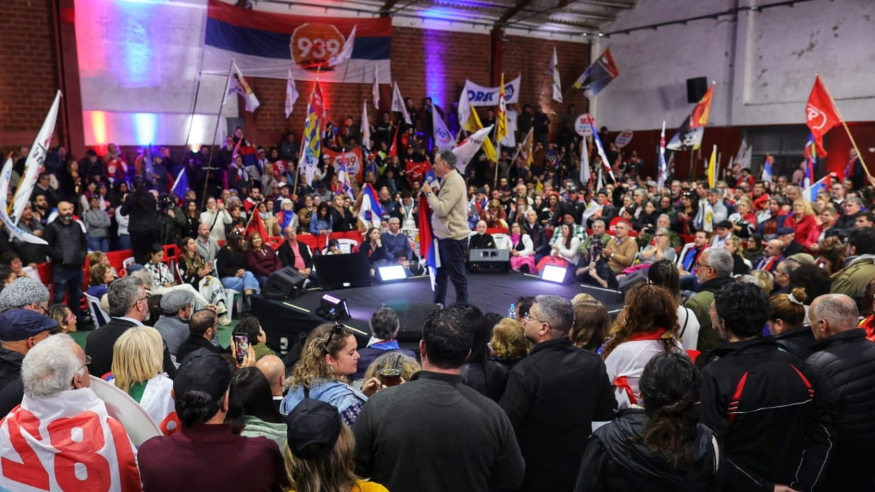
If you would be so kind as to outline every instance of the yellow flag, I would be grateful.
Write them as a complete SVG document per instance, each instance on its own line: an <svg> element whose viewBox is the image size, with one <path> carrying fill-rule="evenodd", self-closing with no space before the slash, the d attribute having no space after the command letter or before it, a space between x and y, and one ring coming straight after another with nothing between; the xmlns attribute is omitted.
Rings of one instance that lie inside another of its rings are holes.
<svg viewBox="0 0 875 492"><path fill-rule="evenodd" d="M501 142L507 134L507 111L505 93L504 75L502 72L501 77L501 82L499 96L498 112L496 126L496 133L495 137L497 142Z"/></svg>
<svg viewBox="0 0 875 492"><path fill-rule="evenodd" d="M498 157L494 146L488 136L483 140L482 148L488 160L495 162L498 162ZM471 109L471 116L465 127L471 133L483 128L483 126L480 120L476 109Z"/></svg>
<svg viewBox="0 0 875 492"><path fill-rule="evenodd" d="M710 190L711 189L715 188L716 182L716 158L717 152L716 145L714 145L710 159L707 171L707 178Z"/></svg>

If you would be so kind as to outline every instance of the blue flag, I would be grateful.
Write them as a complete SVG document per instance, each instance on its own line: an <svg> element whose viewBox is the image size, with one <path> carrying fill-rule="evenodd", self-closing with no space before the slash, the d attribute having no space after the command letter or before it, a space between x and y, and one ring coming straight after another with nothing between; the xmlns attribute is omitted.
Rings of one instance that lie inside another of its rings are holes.
<svg viewBox="0 0 875 492"><path fill-rule="evenodd" d="M177 176L171 191L180 200L184 200L186 192L189 189L186 171L186 167L184 165Z"/></svg>

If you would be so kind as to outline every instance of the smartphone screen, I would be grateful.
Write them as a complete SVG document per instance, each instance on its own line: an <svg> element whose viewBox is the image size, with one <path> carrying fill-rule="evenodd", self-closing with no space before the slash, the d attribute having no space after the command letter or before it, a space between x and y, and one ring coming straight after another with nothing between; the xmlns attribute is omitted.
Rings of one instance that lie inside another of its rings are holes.
<svg viewBox="0 0 875 492"><path fill-rule="evenodd" d="M245 334L236 334L232 337L234 338L236 350L235 353L236 360L241 363L244 361L248 353L249 344L248 341L248 336Z"/></svg>

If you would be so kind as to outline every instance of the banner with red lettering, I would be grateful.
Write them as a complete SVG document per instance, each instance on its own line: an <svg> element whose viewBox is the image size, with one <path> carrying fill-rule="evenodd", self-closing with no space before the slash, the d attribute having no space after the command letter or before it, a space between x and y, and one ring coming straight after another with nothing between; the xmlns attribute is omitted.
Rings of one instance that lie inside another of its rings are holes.
<svg viewBox="0 0 875 492"><path fill-rule="evenodd" d="M351 179L355 179L359 184L363 179L363 161L361 147L343 152L336 152L323 147L323 155L328 155L336 173L340 169L341 161L345 159L346 168L348 175Z"/></svg>
<svg viewBox="0 0 875 492"><path fill-rule="evenodd" d="M35 399L25 396L21 405L13 410L0 424L0 490L38 490L51 491L112 490L126 492L140 491L141 487L134 448L121 423L109 417L105 405L90 388L63 391L55 396L43 399Z"/></svg>

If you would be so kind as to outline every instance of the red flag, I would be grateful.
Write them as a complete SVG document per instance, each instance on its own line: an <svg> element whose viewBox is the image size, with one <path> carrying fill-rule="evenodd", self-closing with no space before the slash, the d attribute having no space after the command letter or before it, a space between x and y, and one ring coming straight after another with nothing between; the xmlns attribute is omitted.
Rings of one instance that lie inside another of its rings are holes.
<svg viewBox="0 0 875 492"><path fill-rule="evenodd" d="M253 209L252 217L249 222L245 230L244 235L246 237L250 237L252 233L257 232L261 237L265 244L267 243L268 235L263 223L260 215L257 211L257 207Z"/></svg>
<svg viewBox="0 0 875 492"><path fill-rule="evenodd" d="M708 89L706 93L697 104L694 108L691 115L690 124L691 129L702 127L707 125L709 119L712 99L713 97L714 86L712 84Z"/></svg>
<svg viewBox="0 0 875 492"><path fill-rule="evenodd" d="M419 208L418 219L420 247L420 254L421 258L428 258L429 251L432 246L433 235L431 229L430 214L431 210L426 197L423 194L419 199Z"/></svg>
<svg viewBox="0 0 875 492"><path fill-rule="evenodd" d="M815 139L818 154L822 155L826 155L823 146L822 137L830 130L841 123L841 119L833 101L827 89L818 74L807 103L806 110L806 122Z"/></svg>
<svg viewBox="0 0 875 492"><path fill-rule="evenodd" d="M398 140L398 132L400 128L400 124L396 126L396 130L390 147L388 155L389 157L398 156L397 144Z"/></svg>

